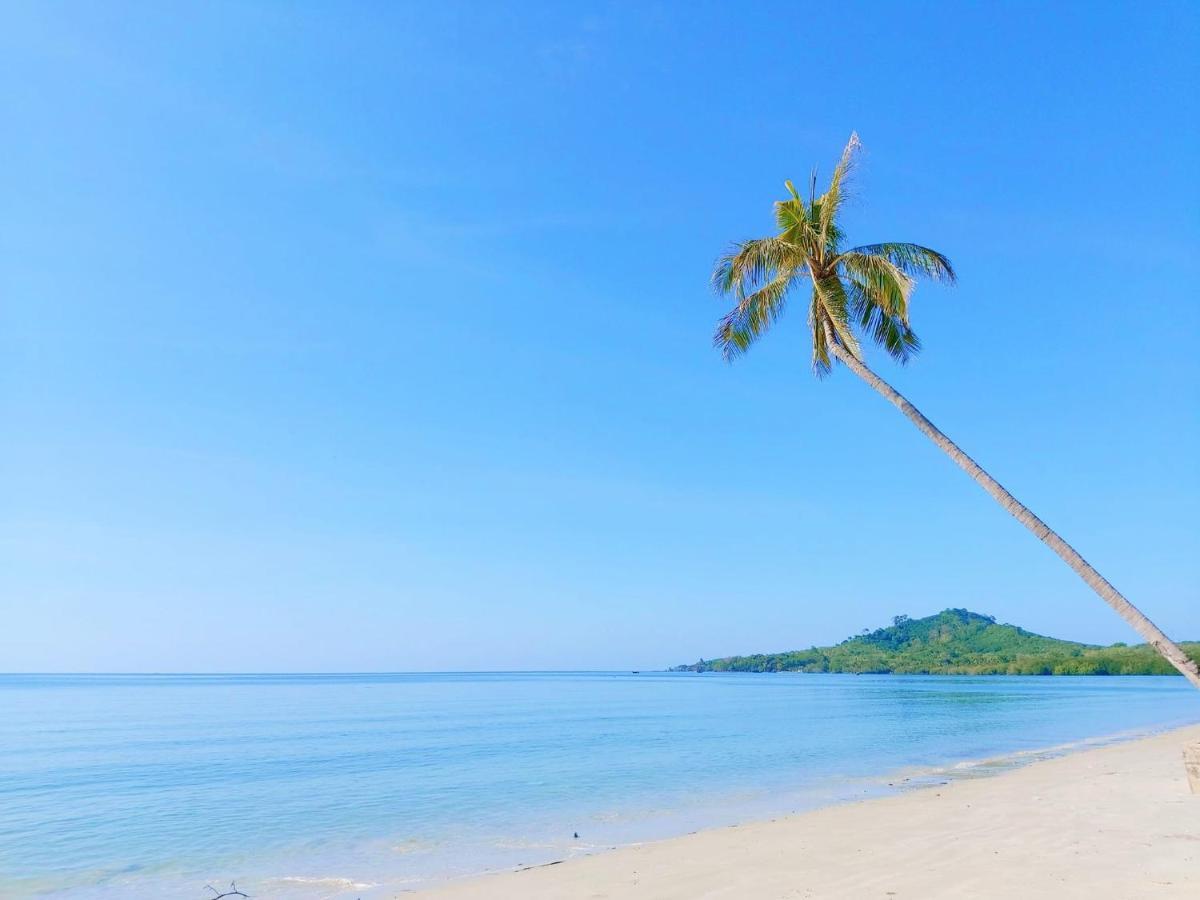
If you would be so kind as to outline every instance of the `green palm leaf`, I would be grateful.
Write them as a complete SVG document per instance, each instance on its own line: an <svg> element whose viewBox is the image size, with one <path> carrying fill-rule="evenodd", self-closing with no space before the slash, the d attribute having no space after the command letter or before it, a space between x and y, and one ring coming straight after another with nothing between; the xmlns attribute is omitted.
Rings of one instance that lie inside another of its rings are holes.
<svg viewBox="0 0 1200 900"><path fill-rule="evenodd" d="M852 171L857 154L862 147L856 131L851 136L834 171L829 187L819 201L820 206L818 219L820 235L825 246L836 246L830 242L837 235L836 221L845 197L845 185Z"/></svg>
<svg viewBox="0 0 1200 900"><path fill-rule="evenodd" d="M720 320L714 336L714 345L720 349L724 358L730 360L746 351L757 337L763 333L778 317L783 311L786 296L792 281L786 277L777 277L755 291L742 297L737 306Z"/></svg>
<svg viewBox="0 0 1200 900"><path fill-rule="evenodd" d="M876 256L885 258L910 277L926 277L951 285L956 282L956 277L949 259L937 251L913 243L893 242L861 246L854 248L846 253Z"/></svg>

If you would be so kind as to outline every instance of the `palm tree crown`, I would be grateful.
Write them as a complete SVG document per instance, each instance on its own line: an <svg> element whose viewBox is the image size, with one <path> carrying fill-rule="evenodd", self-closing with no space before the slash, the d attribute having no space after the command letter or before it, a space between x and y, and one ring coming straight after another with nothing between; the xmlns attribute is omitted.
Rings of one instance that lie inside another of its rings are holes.
<svg viewBox="0 0 1200 900"><path fill-rule="evenodd" d="M789 295L803 278L811 280L810 318L813 369L820 377L830 372L833 357L846 353L859 360L862 356L856 329L877 343L902 364L919 351L920 343L909 322L909 300L916 278L927 277L953 285L956 278L949 260L934 250L911 243L882 243L842 249L843 235L837 219L845 198L845 187L861 142L852 134L824 194L815 197L815 175L807 204L790 181L785 182L790 198L775 202L777 235L736 244L716 265L712 278L717 293L735 298L736 305L720 322L713 341L728 361L744 352L782 313Z"/></svg>

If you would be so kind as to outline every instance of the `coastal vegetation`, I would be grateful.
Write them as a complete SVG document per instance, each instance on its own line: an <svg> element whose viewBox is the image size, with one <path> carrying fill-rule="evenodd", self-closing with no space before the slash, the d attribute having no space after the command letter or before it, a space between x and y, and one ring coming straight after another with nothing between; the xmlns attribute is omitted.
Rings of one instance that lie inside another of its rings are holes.
<svg viewBox="0 0 1200 900"><path fill-rule="evenodd" d="M820 378L830 374L837 362L844 365L896 407L994 499L1063 560L1158 653L1200 689L1200 666L1113 586L1070 545L1008 491L905 398L866 365L860 336L884 349L897 363L906 364L920 350L920 342L910 324L909 302L916 279L925 278L953 285L956 276L947 256L915 243L891 242L846 247L840 219L848 181L860 143L853 133L824 193L817 195L815 171L806 202L790 180L784 183L789 196L774 203L776 235L737 243L716 265L711 279L718 293L735 301L732 310L721 319L713 340L728 361L745 352L783 314L789 297L807 288L813 372ZM1008 326L996 324L997 333Z"/></svg>
<svg viewBox="0 0 1200 900"><path fill-rule="evenodd" d="M796 672L1001 675L1175 675L1179 672L1148 645L1090 645L1036 634L1014 625L997 623L995 618L962 609L948 609L920 620L898 615L891 626L848 638L837 645L778 653L728 657L675 667L672 671ZM1181 645L1193 661L1200 661L1200 641Z"/></svg>

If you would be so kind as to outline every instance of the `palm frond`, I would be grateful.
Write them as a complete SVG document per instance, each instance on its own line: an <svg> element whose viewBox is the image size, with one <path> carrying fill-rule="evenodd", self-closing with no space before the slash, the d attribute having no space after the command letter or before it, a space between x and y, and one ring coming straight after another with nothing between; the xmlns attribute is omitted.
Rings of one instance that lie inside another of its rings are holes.
<svg viewBox="0 0 1200 900"><path fill-rule="evenodd" d="M900 317L905 322L908 317L908 300L914 285L914 280L886 257L847 250L836 258L835 263L840 274L855 285L888 314Z"/></svg>
<svg viewBox="0 0 1200 900"><path fill-rule="evenodd" d="M862 284L852 279L847 285L848 304L851 317L857 326L896 361L904 365L920 351L920 341L908 322L906 316L890 313L871 287Z"/></svg>
<svg viewBox="0 0 1200 900"><path fill-rule="evenodd" d="M941 253L919 245L905 242L887 242L856 247L845 252L849 254L861 254L886 258L909 277L925 277L951 285L956 282L956 277L950 260Z"/></svg>
<svg viewBox="0 0 1200 900"><path fill-rule="evenodd" d="M814 289L810 306L808 321L813 343L812 360L812 369L817 378L824 378L832 372L832 360L828 343L828 332L825 320L825 314L817 291Z"/></svg>
<svg viewBox="0 0 1200 900"><path fill-rule="evenodd" d="M813 206L819 205L818 230L825 247L836 246L836 241L830 240L837 236L834 231L836 220L845 196L845 184L853 168L857 154L861 147L861 143L856 132L852 133L832 176L827 190Z"/></svg>
<svg viewBox="0 0 1200 900"><path fill-rule="evenodd" d="M814 306L820 306L819 322L828 327L826 337L857 358L862 358L862 352L850 321L850 305L842 279L834 275L814 280Z"/></svg>
<svg viewBox="0 0 1200 900"><path fill-rule="evenodd" d="M792 283L791 276L781 275L750 294L740 297L738 304L720 320L713 339L714 344L721 352L724 359L730 361L745 352L757 338L767 330L783 312L787 293Z"/></svg>
<svg viewBox="0 0 1200 900"><path fill-rule="evenodd" d="M779 230L778 239L796 247L801 247L811 242L815 236L810 216L810 210L799 197L794 195L791 199L776 202L774 206L776 223ZM790 181L785 183L794 194Z"/></svg>
<svg viewBox="0 0 1200 900"><path fill-rule="evenodd" d="M712 275L712 284L717 293L723 295L734 294L740 299L770 281L780 272L795 267L795 249L775 237L745 241L734 245L729 252L718 260Z"/></svg>

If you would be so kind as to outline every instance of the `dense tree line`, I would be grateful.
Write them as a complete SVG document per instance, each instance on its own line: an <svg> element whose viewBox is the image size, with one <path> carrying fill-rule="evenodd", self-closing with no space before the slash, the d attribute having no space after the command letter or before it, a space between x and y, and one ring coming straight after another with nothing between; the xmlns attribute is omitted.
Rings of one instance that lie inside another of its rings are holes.
<svg viewBox="0 0 1200 900"><path fill-rule="evenodd" d="M902 615L894 618L892 626L849 638L836 646L778 653L728 657L675 668L692 671L796 672L1009 675L1114 675L1179 674L1172 666L1148 645L1127 646L1119 643L1105 648L1038 635L1013 625L996 623L995 618L960 609L949 609L933 616L915 620ZM1200 661L1200 642L1183 643L1182 647L1191 658Z"/></svg>

